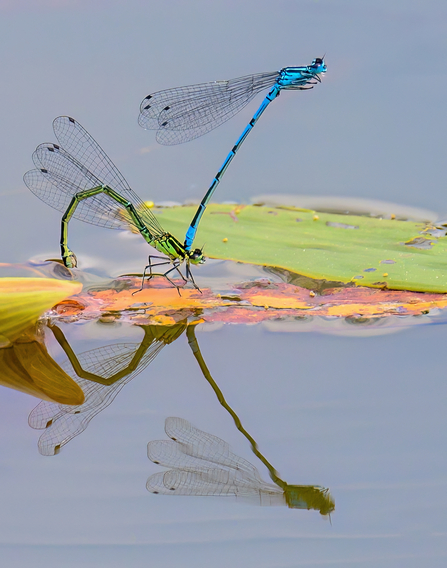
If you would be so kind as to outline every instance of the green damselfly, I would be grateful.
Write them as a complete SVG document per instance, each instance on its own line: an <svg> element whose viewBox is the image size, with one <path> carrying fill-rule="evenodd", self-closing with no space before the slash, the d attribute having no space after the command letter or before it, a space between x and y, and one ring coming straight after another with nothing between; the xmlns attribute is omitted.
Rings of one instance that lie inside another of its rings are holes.
<svg viewBox="0 0 447 568"><path fill-rule="evenodd" d="M36 169L28 171L24 176L24 182L33 193L48 205L62 212L61 233L61 256L66 267L73 268L77 267L77 258L68 245L68 224L72 217L95 225L113 229L129 229L138 231L149 245L165 256L150 255L143 274L143 284L146 277L150 279L154 274L152 268L172 263L172 268L161 274L179 290L179 286L168 275L176 270L186 284L188 280L198 289L190 269L190 264L202 264L205 260L202 249L187 250L181 242L163 229L153 213L131 188L120 172L103 150L85 129L71 117L61 116L54 120L53 129L59 144L48 143L40 144L32 155ZM179 267L185 260L186 266L186 279L182 274Z"/></svg>

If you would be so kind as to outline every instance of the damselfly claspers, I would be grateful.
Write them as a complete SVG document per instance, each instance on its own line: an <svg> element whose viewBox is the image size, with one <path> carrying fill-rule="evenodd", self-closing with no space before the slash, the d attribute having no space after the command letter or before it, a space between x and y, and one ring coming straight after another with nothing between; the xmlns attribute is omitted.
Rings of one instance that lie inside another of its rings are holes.
<svg viewBox="0 0 447 568"><path fill-rule="evenodd" d="M103 150L84 128L70 116L60 116L53 121L53 129L59 144L48 143L40 144L32 155L36 169L28 171L24 176L24 182L33 193L47 204L63 213L61 225L61 256L66 267L73 268L77 266L77 258L68 245L68 223L72 217L96 225L113 229L136 229L148 243L165 257L150 255L143 274L143 286L147 271L149 280L153 275L153 267L169 264L174 265L162 275L179 290L178 286L169 277L170 272L177 271L185 283L189 280L198 290L190 269L190 264L202 264L205 260L201 249L186 249L179 240L163 229L155 216L149 208L130 187L120 172ZM186 264L186 279L182 274L179 267L184 260Z"/></svg>
<svg viewBox="0 0 447 568"><path fill-rule="evenodd" d="M315 58L310 65L299 67L286 67L277 72L261 73L230 80L212 82L169 89L148 95L142 102L140 106L139 124L144 128L157 130L156 140L161 144L174 145L192 140L214 129L235 115L251 101L260 91L269 88L270 90L226 158L201 202L186 234L184 245L186 251L191 250L200 220L217 186L240 147L268 105L284 90L308 90L321 81L320 75L324 74L327 68L323 58Z"/></svg>

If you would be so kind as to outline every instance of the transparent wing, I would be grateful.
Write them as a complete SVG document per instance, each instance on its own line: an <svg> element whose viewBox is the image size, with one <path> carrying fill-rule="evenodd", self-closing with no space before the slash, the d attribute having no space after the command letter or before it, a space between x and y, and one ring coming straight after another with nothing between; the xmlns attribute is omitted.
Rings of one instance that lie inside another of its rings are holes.
<svg viewBox="0 0 447 568"><path fill-rule="evenodd" d="M148 456L154 463L173 469L150 476L146 485L147 489L154 493L188 495L229 495L251 497L255 497L265 504L272 504L276 497L279 504L284 504L283 490L277 486L263 481L257 469L249 462L231 452L228 444L220 438L196 428L187 421L176 417L169 417L165 423L165 432L173 439L152 441L148 443Z"/></svg>
<svg viewBox="0 0 447 568"><path fill-rule="evenodd" d="M74 195L79 192L94 187L90 184L86 185L83 180L71 178L61 176L42 166L42 169L29 170L24 176L24 182L37 197L56 210L65 213ZM112 229L129 229L129 225L134 225L125 208L105 194L99 194L80 202L75 211L73 217L82 221ZM43 148L38 147L39 153L43 152Z"/></svg>
<svg viewBox="0 0 447 568"><path fill-rule="evenodd" d="M111 404L121 389L145 368L158 354L166 342L154 340L140 359L136 367L123 377L109 385L105 385L81 378L76 373L69 362L61 366L79 385L84 392L85 400L83 404L78 406L64 405L43 401L29 414L29 425L33 428L45 430L38 442L39 452L43 455L54 455L63 446L86 429L91 419ZM128 344L115 344L94 349L79 355L78 360L83 370L87 373L91 373L105 379L111 379L119 373L123 373L130 365L140 345L138 342Z"/></svg>
<svg viewBox="0 0 447 568"><path fill-rule="evenodd" d="M120 172L102 149L84 128L72 118L63 116L55 119L53 123L54 132L60 144L40 144L32 156L37 169L25 174L24 181L31 191L51 207L64 211L76 193L102 185L107 185L132 203L154 235L159 235L164 232L154 215L130 187ZM134 225L125 208L105 194L99 194L81 202L74 213L74 217L93 224L113 228L126 228L130 225ZM60 191L64 196L57 195Z"/></svg>
<svg viewBox="0 0 447 568"><path fill-rule="evenodd" d="M25 183L32 193L48 205L57 210L62 212L66 211L74 194L81 189L74 189L72 191L64 190L64 186L68 184L66 180L60 180L60 183L50 181L50 176L39 169L27 171L23 178ZM78 219L85 220L89 216L85 211L85 202L77 208L74 216Z"/></svg>
<svg viewBox="0 0 447 568"><path fill-rule="evenodd" d="M177 470L172 470L157 473L149 477L146 484L147 490L153 493L190 496L222 496L255 497L265 503L268 497L278 500L278 504L284 504L283 492L279 487L268 484L263 487L247 483L233 475L237 472L231 472L218 468L202 472L197 472Z"/></svg>
<svg viewBox="0 0 447 568"><path fill-rule="evenodd" d="M225 463L214 462L188 454L184 453L184 445L178 442L170 440L156 440L148 443L148 457L155 463L176 470L180 470L184 472L192 472L198 474L203 474L202 478L207 479L216 483L231 484L240 487L245 487L258 491L262 490L274 492L278 490L282 492L277 486L264 482L261 477L257 469L251 464L239 456L232 454L233 458L230 466Z"/></svg>
<svg viewBox="0 0 447 568"><path fill-rule="evenodd" d="M52 422L60 416L60 405L57 403L46 401L41 401L30 413L28 420L29 426L34 429L44 429L50 426Z"/></svg>
<svg viewBox="0 0 447 568"><path fill-rule="evenodd" d="M76 406L60 405L43 401L32 411L29 417L30 426L37 429L46 428L38 442L38 450L43 455L54 455L66 444L85 430L92 419L99 413L112 403L114 399L126 383L134 377L129 376L116 382L110 386L106 386L77 378L77 382L85 394L85 401L83 405Z"/></svg>
<svg viewBox="0 0 447 568"><path fill-rule="evenodd" d="M141 203L140 199L130 187L120 172L104 151L86 130L76 121L72 117L60 116L53 121L53 129L59 143L64 149L69 154L80 164L93 175L95 179L111 187L134 203Z"/></svg>
<svg viewBox="0 0 447 568"><path fill-rule="evenodd" d="M73 118L65 116L59 116L53 122L53 130L61 146L80 164L104 184L109 186L126 198L137 208L139 213L148 226L153 229L155 234L162 234L164 231L151 211L131 188L121 173L101 147L85 129Z"/></svg>
<svg viewBox="0 0 447 568"><path fill-rule="evenodd" d="M168 437L177 442L178 447L183 454L201 459L219 465L245 472L254 478L261 480L258 470L249 462L243 458L231 452L229 444L216 436L200 430L184 419L176 417L168 417L165 422L165 430ZM166 466L172 467L173 463Z"/></svg>
<svg viewBox="0 0 447 568"><path fill-rule="evenodd" d="M142 102L140 106L139 124L144 128L158 130L156 138L160 144L173 145L185 142L203 135L217 127L235 115L253 99L257 93L274 85L278 75L277 71L252 75L226 81L217 81L189 86L175 88L150 94Z"/></svg>
<svg viewBox="0 0 447 568"><path fill-rule="evenodd" d="M37 429L47 428L51 422L55 422L60 416L68 413L77 414L88 411L100 405L109 395L114 385L104 385L82 378L77 375L70 362L67 361L61 365L62 369L81 386L85 397L83 405L65 405L43 401L31 412L28 420L31 427ZM128 368L140 344L134 343L127 344L115 344L101 347L79 354L78 359L80 365L85 372L105 379L109 379ZM137 369L129 373L125 378L130 380L145 368L159 352L157 343L143 356Z"/></svg>
<svg viewBox="0 0 447 568"><path fill-rule="evenodd" d="M105 380L110 379L119 373L127 370L140 344L136 343L123 343L104 346L82 353L77 356L79 364L83 371ZM87 410L100 402L98 396L92 396L95 385L101 387L106 386L79 376L70 362L66 361L60 367L79 384L84 385L85 402L81 405L66 405L55 403L50 403L40 404L31 412L29 422L31 427L39 429L46 428L48 419L54 419L56 415L47 413L43 414L37 412L37 408L50 407L54 409L63 409L63 413L69 412L78 413L78 409ZM140 373L158 352L153 353L154 346L143 356L137 369L130 370L126 377L134 377L136 372Z"/></svg>

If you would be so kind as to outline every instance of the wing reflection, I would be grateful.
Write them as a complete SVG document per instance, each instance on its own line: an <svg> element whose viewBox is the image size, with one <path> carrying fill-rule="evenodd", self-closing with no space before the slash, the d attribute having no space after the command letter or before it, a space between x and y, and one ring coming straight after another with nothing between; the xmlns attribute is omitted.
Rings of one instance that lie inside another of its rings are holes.
<svg viewBox="0 0 447 568"><path fill-rule="evenodd" d="M230 446L223 440L195 427L186 420L176 417L168 417L165 422L165 432L172 440L157 440L148 443L148 457L152 462L172 469L154 474L148 478L146 486L149 491L156 494L192 496L231 496L257 504L271 506L286 505L291 508L316 509L323 515L330 514L334 509L334 504L328 490L322 487L290 485L282 481L281 486L265 482L261 477L256 467L243 458L231 452Z"/></svg>
<svg viewBox="0 0 447 568"><path fill-rule="evenodd" d="M277 486L263 481L256 467L243 458L231 452L229 445L220 438L198 429L182 418L170 417L165 420L165 431L171 440L151 441L148 445L148 457L153 462L172 469L166 472L157 473L148 478L146 488L153 493L187 495L214 496L233 496L254 499L262 504L284 504L283 491Z"/></svg>
<svg viewBox="0 0 447 568"><path fill-rule="evenodd" d="M75 405L59 404L43 400L30 413L28 421L31 427L37 429L46 429L37 442L40 454L48 456L57 454L64 445L84 431L93 417L110 405L122 388L149 365L165 345L177 339L185 330L186 324L179 324L171 327L159 326L141 326L145 334L141 343L131 343L113 344L88 351L76 356L59 328L51 325L52 331L69 358L69 362L61 366L68 375L77 383L84 393L85 400L83 404Z"/></svg>

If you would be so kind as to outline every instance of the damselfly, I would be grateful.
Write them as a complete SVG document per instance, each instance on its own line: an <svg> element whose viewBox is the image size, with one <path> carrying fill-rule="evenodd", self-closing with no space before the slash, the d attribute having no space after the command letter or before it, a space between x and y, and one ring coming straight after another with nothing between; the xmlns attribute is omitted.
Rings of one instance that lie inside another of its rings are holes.
<svg viewBox="0 0 447 568"><path fill-rule="evenodd" d="M71 117L61 116L54 120L53 129L59 144L48 143L40 144L32 155L36 169L27 172L24 176L25 183L34 194L47 204L63 213L61 225L61 256L66 267L73 268L77 266L77 258L68 245L68 223L72 217L96 225L113 229L132 229L138 231L147 242L165 257L150 255L143 276L143 282L149 269L148 279L154 275L151 268L172 263L173 267L163 274L179 291L179 287L167 276L174 271L178 272L186 284L189 279L198 290L190 270L190 264L202 264L205 260L201 249L186 249L179 240L163 229L153 213L131 188L120 172L103 150L85 129ZM186 278L181 274L179 267L184 260L186 264ZM158 259L155 264L151 259Z"/></svg>
<svg viewBox="0 0 447 568"><path fill-rule="evenodd" d="M323 58L315 58L310 65L299 67L286 67L277 72L262 73L224 81L217 81L189 86L173 88L148 95L142 102L140 106L139 124L144 128L157 130L156 140L161 144L174 145L192 140L214 129L232 117L248 104L261 90L270 89L268 93L226 158L201 202L186 234L184 245L185 251L190 251L195 237L200 220L217 186L240 147L268 105L284 90L308 90L321 81L320 75L324 74L327 68Z"/></svg>

